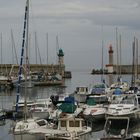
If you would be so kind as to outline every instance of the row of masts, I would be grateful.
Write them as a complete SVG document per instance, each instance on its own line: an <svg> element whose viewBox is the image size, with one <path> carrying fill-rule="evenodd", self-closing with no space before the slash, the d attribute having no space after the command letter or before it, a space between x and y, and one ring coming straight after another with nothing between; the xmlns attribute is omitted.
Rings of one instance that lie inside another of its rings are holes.
<svg viewBox="0 0 140 140"><path fill-rule="evenodd" d="M13 31L11 28L11 52L12 56L11 54L12 59L10 59L11 62L9 63L13 64L17 64L18 66L19 62L17 52L15 41ZM42 62L42 60L41 53L39 47L37 36L37 32L34 33L35 42L34 44L35 48L34 46L35 50L35 57L34 61L35 60L34 64L43 64L44 59ZM2 61L7 59L4 59L3 50L3 35L4 34L0 33L0 55L1 53L0 59L0 63L3 64L5 63L6 65L6 62ZM49 65L50 64L53 62L49 62L49 52L48 37L48 33L46 33L46 53L45 57L46 55L46 60L45 64ZM28 37L29 38L28 41L29 46L28 49L28 60L30 63L31 55L31 34L29 34ZM59 48L58 34L56 37L56 53L55 53L57 56ZM56 56L56 65L58 62L58 60Z"/></svg>

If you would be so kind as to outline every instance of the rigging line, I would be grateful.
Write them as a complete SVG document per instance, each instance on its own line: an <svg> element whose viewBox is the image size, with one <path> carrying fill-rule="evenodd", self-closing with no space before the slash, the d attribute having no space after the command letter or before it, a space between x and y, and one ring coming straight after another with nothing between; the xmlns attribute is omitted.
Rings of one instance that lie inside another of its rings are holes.
<svg viewBox="0 0 140 140"><path fill-rule="evenodd" d="M12 51L14 51L16 59L16 63L18 66L18 59L16 49L15 44L14 37L12 29L11 28L11 33L12 45ZM14 63L14 58L13 60L13 65Z"/></svg>

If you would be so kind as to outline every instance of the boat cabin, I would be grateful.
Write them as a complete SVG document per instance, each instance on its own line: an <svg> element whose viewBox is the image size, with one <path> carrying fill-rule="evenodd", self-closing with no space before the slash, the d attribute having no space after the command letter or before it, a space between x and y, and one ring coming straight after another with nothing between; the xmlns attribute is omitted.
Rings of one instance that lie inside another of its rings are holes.
<svg viewBox="0 0 140 140"><path fill-rule="evenodd" d="M60 130L75 131L82 131L84 124L85 126L83 119L81 118L61 118L59 119L58 128Z"/></svg>
<svg viewBox="0 0 140 140"><path fill-rule="evenodd" d="M48 134L45 135L45 140L80 140L82 139L78 139L80 138L84 135L85 135L91 131L91 129L88 130L86 126L85 127L84 122L82 118L79 118L70 117L66 118L60 118L58 122L58 128L52 131Z"/></svg>
<svg viewBox="0 0 140 140"><path fill-rule="evenodd" d="M86 87L82 86L80 87L76 87L76 91L75 92L77 93L84 94L88 92L88 87L84 86Z"/></svg>

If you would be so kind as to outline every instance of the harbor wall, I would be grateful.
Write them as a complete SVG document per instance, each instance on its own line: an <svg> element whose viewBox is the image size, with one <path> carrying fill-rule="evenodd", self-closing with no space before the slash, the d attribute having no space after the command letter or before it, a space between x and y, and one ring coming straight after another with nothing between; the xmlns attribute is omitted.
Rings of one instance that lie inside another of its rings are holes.
<svg viewBox="0 0 140 140"><path fill-rule="evenodd" d="M30 64L28 68L27 66L27 71L29 68L31 72L38 72L53 73L58 73L62 75L64 78L65 70L65 65L59 65L55 64L57 65L51 64L52 65L40 64ZM1 72L5 75L13 75L18 74L19 66L20 65L12 64L0 64L0 72ZM25 65L23 65L23 71L25 71Z"/></svg>
<svg viewBox="0 0 140 140"><path fill-rule="evenodd" d="M113 65L113 71L116 73L129 74L131 74L135 72L135 73L140 74L140 65L135 66L135 67L132 65Z"/></svg>

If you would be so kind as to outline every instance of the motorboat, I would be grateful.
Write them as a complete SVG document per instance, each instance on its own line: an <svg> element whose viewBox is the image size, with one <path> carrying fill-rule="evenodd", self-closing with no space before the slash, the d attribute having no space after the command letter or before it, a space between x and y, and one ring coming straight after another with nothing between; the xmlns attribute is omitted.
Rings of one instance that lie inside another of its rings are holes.
<svg viewBox="0 0 140 140"><path fill-rule="evenodd" d="M8 76L6 76L0 73L0 88L1 90L7 88L7 89L11 89L13 86L11 78Z"/></svg>
<svg viewBox="0 0 140 140"><path fill-rule="evenodd" d="M84 108L83 115L84 119L90 121L98 121L105 120L106 106L104 104L100 103L100 99L102 102L102 98L104 98L104 96L90 95L92 96L89 96L86 103L83 107Z"/></svg>
<svg viewBox="0 0 140 140"><path fill-rule="evenodd" d="M58 109L60 113L59 112L59 117L65 117L66 115L71 117L72 116L76 117L82 113L83 112L83 108L79 107L77 101L74 100L76 99L72 96L68 96L70 97L65 97L64 102L63 103L58 105Z"/></svg>
<svg viewBox="0 0 140 140"><path fill-rule="evenodd" d="M39 118L42 119L40 118L44 119L48 119L50 115L51 110L52 112L53 107L52 100L49 98L45 99L37 99L32 105L30 109L31 116L34 118Z"/></svg>
<svg viewBox="0 0 140 140"><path fill-rule="evenodd" d="M140 111L139 107L138 96L135 94L123 94L119 95L113 95L111 101L110 105L109 105L107 110L106 112L106 116L124 117L122 116L124 116L132 118L139 118L139 111Z"/></svg>
<svg viewBox="0 0 140 140"><path fill-rule="evenodd" d="M95 96L99 96L102 97L98 99L100 99L100 103L106 103L108 99L107 100L108 96L109 88L108 87L105 83L99 82L100 83L96 83L90 88L89 93L88 97L89 96L91 96L91 95Z"/></svg>
<svg viewBox="0 0 140 140"><path fill-rule="evenodd" d="M85 103L87 98L87 95L89 95L88 88L89 87L83 86L78 86L80 87L76 87L76 89L73 95L74 95L75 100L80 103Z"/></svg>
<svg viewBox="0 0 140 140"><path fill-rule="evenodd" d="M26 140L33 140L37 139L40 140L44 138L44 135L40 134L32 135L28 132L30 132L30 130L35 130L41 128L49 128L52 126L44 119L38 119L40 120L36 119L38 120L34 119L26 119L28 120L24 120L17 122L16 123L11 129L11 131L13 134L15 140L21 140L19 139Z"/></svg>
<svg viewBox="0 0 140 140"><path fill-rule="evenodd" d="M109 89L107 85L108 84L106 84L102 82L97 82L99 83L94 83L94 85L90 87L89 94L103 94L107 93Z"/></svg>
<svg viewBox="0 0 140 140"><path fill-rule="evenodd" d="M114 89L120 89L123 93L127 91L129 91L129 89L130 87L128 82L117 82L113 83L110 87L110 90L107 92L114 94L112 93L116 90Z"/></svg>

